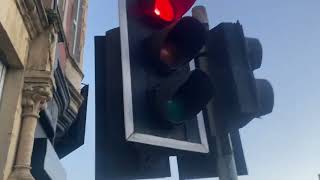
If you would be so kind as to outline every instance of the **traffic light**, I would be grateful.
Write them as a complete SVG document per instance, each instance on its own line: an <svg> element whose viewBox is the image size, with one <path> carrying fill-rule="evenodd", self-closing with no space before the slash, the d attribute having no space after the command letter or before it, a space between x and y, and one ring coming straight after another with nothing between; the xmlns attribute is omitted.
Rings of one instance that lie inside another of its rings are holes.
<svg viewBox="0 0 320 180"><path fill-rule="evenodd" d="M203 120L202 111L213 95L213 87L210 79L207 74L198 69L190 68L189 64L197 55L205 44L207 32L200 22L194 18L190 17L182 17L191 7L196 0L151 0L147 1L135 0L119 0L120 13L121 54L123 89L124 113L126 137L129 142L135 142L163 147L173 149L184 150L205 153L209 152L206 133Z"/></svg>
<svg viewBox="0 0 320 180"><path fill-rule="evenodd" d="M170 176L168 155L177 155L183 178L218 176L216 157L221 155L216 152L217 145L216 140L222 141L232 137L224 144L232 144L239 175L247 174L246 164L244 159L239 130L254 118L262 116L271 112L273 107L273 89L268 81L255 79L253 71L261 67L262 59L262 48L260 42L256 39L245 37L240 23L223 23L209 31L196 19L192 17L183 17L196 0L119 0L120 29L115 29L107 32L105 37L96 37L96 179L129 179L166 177ZM204 55L209 67L203 71L193 59ZM213 109L205 109L208 103L213 98ZM206 117L208 111L213 112L213 118ZM199 52L205 45L206 53ZM225 148L228 152L232 148Z"/></svg>
<svg viewBox="0 0 320 180"><path fill-rule="evenodd" d="M206 43L206 32L200 22L190 17L182 17L195 1L181 0L160 1L154 0L145 1L137 0L119 0L120 24L120 31L118 28L108 31L105 36L99 36L95 37L96 62L96 179L128 179L170 177L169 155L176 155L186 151L209 153L208 143L202 111L214 93L210 78L204 72L189 65L192 60Z"/></svg>
<svg viewBox="0 0 320 180"><path fill-rule="evenodd" d="M242 146L239 129L243 127L253 119L267 114L272 111L274 100L273 90L271 85L267 80L255 79L253 71L261 67L262 61L262 47L258 39L250 38L246 38L241 25L238 21L237 23L222 23L210 30L208 36L205 53L201 54L206 58L199 58L196 63L201 68L205 68L211 78L214 85L213 107L208 109L205 114L206 127L209 127L210 133L208 140L209 142L210 153L206 154L192 153L184 154L178 157L179 174L181 179L189 179L213 177L219 177L219 168L217 146L216 137L223 141L222 154L232 154L234 158L237 175L248 175L247 167ZM210 124L208 115L209 111L213 111L214 126ZM226 137L224 140L220 137ZM205 63L200 61L206 61Z"/></svg>
<svg viewBox="0 0 320 180"><path fill-rule="evenodd" d="M209 32L207 44L208 62L211 76L215 85L215 104L214 111L218 119L221 119L223 126L228 131L236 130L246 125L254 118L263 116L272 112L274 101L273 89L271 85L267 80L261 79L255 79L253 71L261 67L262 61L262 46L258 39L245 37L242 27L239 22L235 23L221 23Z"/></svg>

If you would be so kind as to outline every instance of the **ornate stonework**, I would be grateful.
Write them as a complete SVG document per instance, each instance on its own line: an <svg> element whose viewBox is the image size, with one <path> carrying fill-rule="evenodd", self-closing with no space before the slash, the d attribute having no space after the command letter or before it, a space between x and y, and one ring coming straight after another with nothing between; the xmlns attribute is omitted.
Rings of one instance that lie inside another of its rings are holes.
<svg viewBox="0 0 320 180"><path fill-rule="evenodd" d="M34 116L38 118L38 113L39 115L40 110L44 109L45 107L46 102L51 99L52 96L51 91L51 86L48 84L36 84L26 83L23 91L24 93L22 101L23 112L22 117L27 116Z"/></svg>
<svg viewBox="0 0 320 180"><path fill-rule="evenodd" d="M20 138L16 160L13 171L8 180L34 180L34 179L30 172L31 168L31 159L33 148L35 131L39 117L39 113L42 109L46 107L46 103L52 98L52 83L51 78L39 78L31 79L30 77L25 79L25 84L23 89L22 110L22 128L20 134ZM46 79L46 81L42 80Z"/></svg>
<svg viewBox="0 0 320 180"><path fill-rule="evenodd" d="M30 47L28 54L28 59L25 67L24 84L22 95L22 101L21 105L22 107L21 126L20 135L14 168L8 180L34 180L34 179L30 172L31 166L31 160L33 149L36 126L37 126L40 111L45 108L48 101L52 99L53 78L52 74L53 68L53 64L55 57L55 50L57 38L54 26L49 24L45 10L42 4L41 0L16 0L17 5L21 14L22 15L29 34L31 38Z"/></svg>
<svg viewBox="0 0 320 180"><path fill-rule="evenodd" d="M54 27L51 25L45 29L34 38L31 43L26 68L29 71L44 71L51 72L53 71L53 67L55 56L55 51L57 39L57 36Z"/></svg>
<svg viewBox="0 0 320 180"><path fill-rule="evenodd" d="M62 139L71 127L77 131L84 134L84 131L76 129L72 126L76 121L79 107L82 103L83 98L80 94L80 83L83 77L81 66L82 62L77 64L77 61L70 55L66 36L64 32L62 19L52 0L5 0L1 3L0 12L0 47L6 54L8 60L7 64L9 72L6 77L6 92L3 97L5 96L6 104L2 103L0 107L7 106L0 109L1 117L5 114L11 113L12 115L5 116L6 122L1 124L0 131L0 140L3 145L0 149L0 179L8 180L35 180L36 174L31 174L30 170L36 129L37 125L44 125L39 123L40 110L47 109L41 112L40 122L43 118L42 113L49 110L51 105L47 108L47 102L52 100L53 92L55 92L55 98L57 104L61 103L63 108L56 118L56 123L53 127L52 134L52 141L57 139L62 142L61 147L64 156L83 144L83 142L74 143L74 138L79 139L78 136L67 140ZM55 61L57 62L56 54L63 54L56 50L58 40L65 46L68 59L68 63L69 69L63 69L60 74L64 76L60 80L53 76L54 66ZM82 8L84 14L80 22L85 26L85 21L87 5L87 0L83 0ZM82 27L80 42L81 56L84 43L85 27ZM59 83L54 81L61 81L63 86L63 91L57 91ZM66 152L64 141L68 146L70 141L73 143ZM40 168L34 165L33 171ZM11 85L14 91L8 90ZM68 6L70 11L73 6ZM57 134L57 124L59 129ZM80 128L77 124L76 128Z"/></svg>
<svg viewBox="0 0 320 180"><path fill-rule="evenodd" d="M49 25L45 10L40 0L16 0L17 6L18 7L21 14L24 19L24 22L28 30L28 32L31 38L32 39L37 36L37 34L43 31L43 29Z"/></svg>

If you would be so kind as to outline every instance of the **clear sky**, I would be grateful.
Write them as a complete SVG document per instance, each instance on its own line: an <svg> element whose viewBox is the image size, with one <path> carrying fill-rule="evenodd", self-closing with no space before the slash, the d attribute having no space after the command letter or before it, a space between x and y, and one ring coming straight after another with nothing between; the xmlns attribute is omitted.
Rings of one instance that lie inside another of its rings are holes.
<svg viewBox="0 0 320 180"><path fill-rule="evenodd" d="M198 0L197 4L207 6L211 28L221 22L233 22L240 20L247 36L259 38L263 46L264 52L262 68L256 71L256 77L266 78L272 82L275 93L275 105L273 113L261 119L256 119L241 130L242 140L250 176L239 177L240 180L318 180L316 175L320 173L320 82L320 0L314 0L226 0ZM90 84L90 89L88 109L86 139L85 145L80 148L63 160L69 180L94 180L94 122L95 118L94 105L94 35L104 35L105 31L118 26L118 11L117 0L89 0L89 6L86 41L84 52L84 63L85 77L84 82Z"/></svg>

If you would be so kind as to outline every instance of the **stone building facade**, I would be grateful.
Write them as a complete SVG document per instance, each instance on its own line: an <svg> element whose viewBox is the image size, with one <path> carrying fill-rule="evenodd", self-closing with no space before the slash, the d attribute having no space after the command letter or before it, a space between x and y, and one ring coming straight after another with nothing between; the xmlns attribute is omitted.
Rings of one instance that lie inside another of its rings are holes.
<svg viewBox="0 0 320 180"><path fill-rule="evenodd" d="M56 179L61 180L66 179L66 173L60 163L60 159L69 154L84 143L84 137L86 117L86 109L88 86L80 84L84 76L82 69L83 61L83 50L85 35L88 0L1 0L0 11L0 180L11 180Z"/></svg>

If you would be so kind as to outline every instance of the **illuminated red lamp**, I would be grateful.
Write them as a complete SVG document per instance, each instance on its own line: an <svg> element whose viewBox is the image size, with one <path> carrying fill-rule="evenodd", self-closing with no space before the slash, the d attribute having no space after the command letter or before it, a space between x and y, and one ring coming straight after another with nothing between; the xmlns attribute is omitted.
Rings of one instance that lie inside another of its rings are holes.
<svg viewBox="0 0 320 180"><path fill-rule="evenodd" d="M171 22L180 19L192 6L195 2L197 0L154 0L154 11L153 9L154 14L162 20L166 22Z"/></svg>
<svg viewBox="0 0 320 180"><path fill-rule="evenodd" d="M175 19L175 15L174 8L171 2L171 0L155 0L155 4L154 11L155 15L159 17L163 20L169 22L173 21Z"/></svg>

